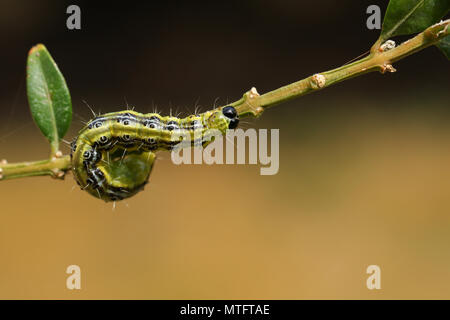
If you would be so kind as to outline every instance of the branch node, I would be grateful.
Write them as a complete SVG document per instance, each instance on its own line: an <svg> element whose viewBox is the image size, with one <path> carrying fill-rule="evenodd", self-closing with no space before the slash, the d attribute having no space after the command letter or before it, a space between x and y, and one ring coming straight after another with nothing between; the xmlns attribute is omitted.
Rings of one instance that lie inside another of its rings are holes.
<svg viewBox="0 0 450 320"><path fill-rule="evenodd" d="M249 92L249 98L252 99L258 96L260 96L260 94L258 93L256 88L254 87L253 86Z"/></svg>
<svg viewBox="0 0 450 320"><path fill-rule="evenodd" d="M441 21L433 25L425 30L424 33L425 37L427 37L433 40L438 38L443 35L446 36L444 35L448 32L447 31L449 20L444 20L446 21ZM444 27L444 28L440 30L439 30L443 25Z"/></svg>
<svg viewBox="0 0 450 320"><path fill-rule="evenodd" d="M320 89L324 87L326 83L326 77L320 74L314 74L311 78L310 84L313 89Z"/></svg>
<svg viewBox="0 0 450 320"><path fill-rule="evenodd" d="M437 37L441 36L441 34L446 34L448 29L448 25L449 24L445 25L444 29L438 32L436 36Z"/></svg>
<svg viewBox="0 0 450 320"><path fill-rule="evenodd" d="M63 156L62 152L58 150L59 151L56 151L54 155L51 157L51 161L55 161L57 159L61 158Z"/></svg>
<svg viewBox="0 0 450 320"><path fill-rule="evenodd" d="M393 73L397 71L396 70L391 64L384 64L381 68L380 72L383 74L387 72Z"/></svg>
<svg viewBox="0 0 450 320"><path fill-rule="evenodd" d="M51 170L53 174L52 177L56 179L64 179L65 173L65 172L59 169L55 168Z"/></svg>
<svg viewBox="0 0 450 320"><path fill-rule="evenodd" d="M245 93L244 92L243 98L234 105L240 116L250 114L255 117L259 117L264 110L264 108L258 103L258 99L260 95L255 87L252 87L250 90Z"/></svg>

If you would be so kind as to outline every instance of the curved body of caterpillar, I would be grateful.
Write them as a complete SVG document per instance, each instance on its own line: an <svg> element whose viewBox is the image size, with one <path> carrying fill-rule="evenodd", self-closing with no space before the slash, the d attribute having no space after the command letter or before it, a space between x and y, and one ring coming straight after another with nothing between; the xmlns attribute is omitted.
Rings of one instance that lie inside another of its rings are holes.
<svg viewBox="0 0 450 320"><path fill-rule="evenodd" d="M231 106L225 106L197 115L191 115L182 119L170 116L163 117L156 113L144 114L128 110L101 115L93 119L80 131L78 137L71 143L71 152L72 170L78 185L92 195L106 201L117 201L131 196L142 190L148 180L155 158L155 152L172 150L176 146L186 137L190 140L190 145L204 145L209 142L208 135L211 129L219 130L223 134L229 129L235 129L239 121L236 110Z"/></svg>

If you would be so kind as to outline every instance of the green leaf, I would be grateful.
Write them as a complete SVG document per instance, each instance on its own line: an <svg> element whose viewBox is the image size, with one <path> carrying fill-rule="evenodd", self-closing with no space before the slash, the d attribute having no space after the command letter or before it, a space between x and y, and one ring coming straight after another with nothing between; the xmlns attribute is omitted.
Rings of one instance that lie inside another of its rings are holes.
<svg viewBox="0 0 450 320"><path fill-rule="evenodd" d="M446 36L446 37L439 41L436 45L444 54L447 58L448 59L450 60L450 36Z"/></svg>
<svg viewBox="0 0 450 320"><path fill-rule="evenodd" d="M33 119L44 135L50 141L52 153L54 155L59 148L59 142L66 133L70 125L72 117L72 107L70 94L64 78L62 74L44 45L38 44L31 49L28 56L27 65L27 92L29 104Z"/></svg>
<svg viewBox="0 0 450 320"><path fill-rule="evenodd" d="M433 24L439 21L450 9L450 0L390 0L384 19L380 38L383 42L394 36L407 35L421 32Z"/></svg>

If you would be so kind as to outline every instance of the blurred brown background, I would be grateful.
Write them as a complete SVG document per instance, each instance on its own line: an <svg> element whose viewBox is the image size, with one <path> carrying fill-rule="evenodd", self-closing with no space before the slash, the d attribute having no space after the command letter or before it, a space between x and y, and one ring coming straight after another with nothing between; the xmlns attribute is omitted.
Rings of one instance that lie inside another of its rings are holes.
<svg viewBox="0 0 450 320"><path fill-rule="evenodd" d="M436 48L429 48L396 64L397 74L369 74L271 109L258 120L251 120L243 127L280 128L280 172L274 176L259 176L259 166L173 166L168 153L162 153L145 191L115 208L80 191L70 175L62 182L43 177L0 182L0 298L7 299L105 299L259 299L450 298L450 192L449 63ZM365 28L367 5L379 4L384 12L387 1L244 1L171 3L129 1L120 3L0 0L0 157L11 161L40 160L48 156L48 145L31 120L25 93L25 67L27 51L36 43L44 42L66 77L73 98L74 122L66 139L71 140L91 114L83 99L99 112L119 111L128 103L141 112L150 112L155 106L165 114L171 108L187 114L193 112L196 104L205 112L219 97L219 103L236 100L253 85L262 93L321 71L337 67L370 48L379 33ZM82 267L82 290L66 290L66 268L73 263ZM67 5L78 4L82 12L82 31L66 30ZM366 289L366 267L372 264L381 266L381 291Z"/></svg>

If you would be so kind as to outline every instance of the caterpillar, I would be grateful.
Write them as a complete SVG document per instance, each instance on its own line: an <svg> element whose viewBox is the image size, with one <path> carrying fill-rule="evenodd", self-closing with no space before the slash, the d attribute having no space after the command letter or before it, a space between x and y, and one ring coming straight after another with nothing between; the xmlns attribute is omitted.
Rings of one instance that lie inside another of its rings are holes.
<svg viewBox="0 0 450 320"><path fill-rule="evenodd" d="M143 189L147 183L158 151L172 151L186 136L192 146L199 145L205 146L209 141L208 136L212 129L218 130L224 135L227 129L238 127L239 119L236 109L232 106L224 106L196 115L191 115L185 118L179 118L171 116L162 116L156 113L143 114L129 110L110 113L100 115L88 122L71 144L71 156L72 171L78 185L92 195L105 201L118 201L132 196Z"/></svg>

